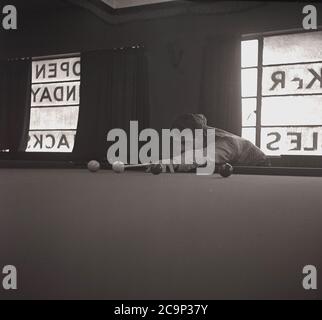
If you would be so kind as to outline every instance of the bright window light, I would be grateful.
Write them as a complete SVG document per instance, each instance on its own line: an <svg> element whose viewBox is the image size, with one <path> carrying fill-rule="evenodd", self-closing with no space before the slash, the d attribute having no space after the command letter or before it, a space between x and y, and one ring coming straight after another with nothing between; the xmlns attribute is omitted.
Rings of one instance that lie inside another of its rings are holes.
<svg viewBox="0 0 322 320"><path fill-rule="evenodd" d="M242 60L242 68L251 67L256 67L258 64L258 40L248 40L242 42L241 52Z"/></svg>
<svg viewBox="0 0 322 320"><path fill-rule="evenodd" d="M69 57L67 58L39 59L32 62L32 80L31 105L28 146L26 151L31 152L72 152L74 145L79 113L80 95L80 57Z"/></svg>
<svg viewBox="0 0 322 320"><path fill-rule="evenodd" d="M285 155L322 155L322 30L313 32L302 32L268 36L258 35L252 39L242 40L242 59L241 63L242 89L242 136L253 142L257 142L258 146L268 155L274 156ZM258 60L260 64L256 65Z"/></svg>

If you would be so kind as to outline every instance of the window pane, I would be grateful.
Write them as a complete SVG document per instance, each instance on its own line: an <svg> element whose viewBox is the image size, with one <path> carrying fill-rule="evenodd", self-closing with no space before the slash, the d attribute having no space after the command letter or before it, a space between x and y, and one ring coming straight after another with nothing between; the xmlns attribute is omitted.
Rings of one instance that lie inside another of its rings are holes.
<svg viewBox="0 0 322 320"><path fill-rule="evenodd" d="M243 99L242 100L242 126L256 126L256 115L257 99L255 98L245 98Z"/></svg>
<svg viewBox="0 0 322 320"><path fill-rule="evenodd" d="M256 128L242 128L242 137L248 140L254 144L256 144Z"/></svg>
<svg viewBox="0 0 322 320"><path fill-rule="evenodd" d="M80 57L71 57L67 58L57 58L41 60L34 60L32 63L32 71L31 104L29 141L27 151L32 152L72 152L78 121L80 97L80 74L81 70Z"/></svg>
<svg viewBox="0 0 322 320"><path fill-rule="evenodd" d="M242 97L255 97L257 94L257 69L255 68L251 69L246 69L242 70Z"/></svg>
<svg viewBox="0 0 322 320"><path fill-rule="evenodd" d="M242 64L241 62L242 67L254 67L258 65L258 40L249 40L245 41L242 41L241 53L242 59Z"/></svg>
<svg viewBox="0 0 322 320"><path fill-rule="evenodd" d="M30 130L52 130L64 129L68 130L77 128L78 117L79 107L60 107L56 108L31 108L30 125Z"/></svg>
<svg viewBox="0 0 322 320"><path fill-rule="evenodd" d="M271 97L263 98L262 103L261 121L263 125L273 126L298 125L322 125L322 96L290 96L286 97Z"/></svg>
<svg viewBox="0 0 322 320"><path fill-rule="evenodd" d="M263 67L263 81L262 83L263 95L273 95L296 94L301 94L322 93L322 63L317 63L313 64L295 65L269 67Z"/></svg>
<svg viewBox="0 0 322 320"><path fill-rule="evenodd" d="M80 80L80 57L72 57L74 58L57 59L34 61L32 64L32 83L47 82L56 82L71 81Z"/></svg>
<svg viewBox="0 0 322 320"><path fill-rule="evenodd" d="M29 131L29 140L27 150L29 152L72 152L74 145L76 131Z"/></svg>
<svg viewBox="0 0 322 320"><path fill-rule="evenodd" d="M64 82L62 83L40 84L32 85L31 106L49 106L72 105L78 105L80 98L80 82Z"/></svg>
<svg viewBox="0 0 322 320"><path fill-rule="evenodd" d="M274 128L262 128L261 133L261 149L268 155L279 155L283 154L296 155L322 155L322 127L309 128L301 127L290 127L286 128L280 127L276 127Z"/></svg>
<svg viewBox="0 0 322 320"><path fill-rule="evenodd" d="M266 37L264 38L263 65L271 64L282 64L303 62L307 62L322 61L322 30L317 32L310 32L293 34L276 36Z"/></svg>

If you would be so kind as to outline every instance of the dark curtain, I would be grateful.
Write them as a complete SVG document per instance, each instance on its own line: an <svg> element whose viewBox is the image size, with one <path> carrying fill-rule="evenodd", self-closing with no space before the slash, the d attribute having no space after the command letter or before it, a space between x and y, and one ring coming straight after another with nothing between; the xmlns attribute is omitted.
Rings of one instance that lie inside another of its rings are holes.
<svg viewBox="0 0 322 320"><path fill-rule="evenodd" d="M22 60L0 62L0 150L5 150L9 149L12 153L19 151L23 151L27 148L29 126L30 108L31 72L31 61L28 59Z"/></svg>
<svg viewBox="0 0 322 320"><path fill-rule="evenodd" d="M241 41L240 37L226 37L210 38L204 49L201 89L200 106L200 112L207 117L209 125L215 127L223 129L240 136L241 132Z"/></svg>
<svg viewBox="0 0 322 320"><path fill-rule="evenodd" d="M130 120L138 120L140 129L148 127L149 123L149 99L148 80L147 59L144 48L130 48L105 51L99 51L83 53L81 59L82 68L81 83L81 91L79 121L74 150L74 154L76 158L84 160L94 159L105 160L108 146L106 139L109 130L115 128L121 128L128 132L129 124Z"/></svg>

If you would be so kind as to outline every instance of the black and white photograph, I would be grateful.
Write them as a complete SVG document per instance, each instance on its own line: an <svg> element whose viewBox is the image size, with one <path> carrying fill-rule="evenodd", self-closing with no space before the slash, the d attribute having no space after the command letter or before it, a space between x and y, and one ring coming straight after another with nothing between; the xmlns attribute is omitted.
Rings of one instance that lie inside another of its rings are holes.
<svg viewBox="0 0 322 320"><path fill-rule="evenodd" d="M105 314L112 319L171 318L214 318L215 308L211 302L221 300L322 300L322 1L296 1L88 0L0 0L0 300L109 300Z"/></svg>

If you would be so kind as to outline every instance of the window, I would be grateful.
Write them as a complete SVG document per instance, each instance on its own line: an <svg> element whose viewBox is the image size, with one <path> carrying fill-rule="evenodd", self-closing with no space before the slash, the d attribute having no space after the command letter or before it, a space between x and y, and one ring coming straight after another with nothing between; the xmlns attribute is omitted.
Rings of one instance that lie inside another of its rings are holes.
<svg viewBox="0 0 322 320"><path fill-rule="evenodd" d="M80 99L80 57L67 57L69 58L41 59L33 60L32 65L31 111L30 115L29 140L27 150L29 152L72 152L74 146L75 136L77 128Z"/></svg>
<svg viewBox="0 0 322 320"><path fill-rule="evenodd" d="M242 59L241 63L242 71L242 136L248 139L257 145L268 155L274 156L283 155L322 155L322 31L293 33L280 35L260 36L245 38L242 42Z"/></svg>

